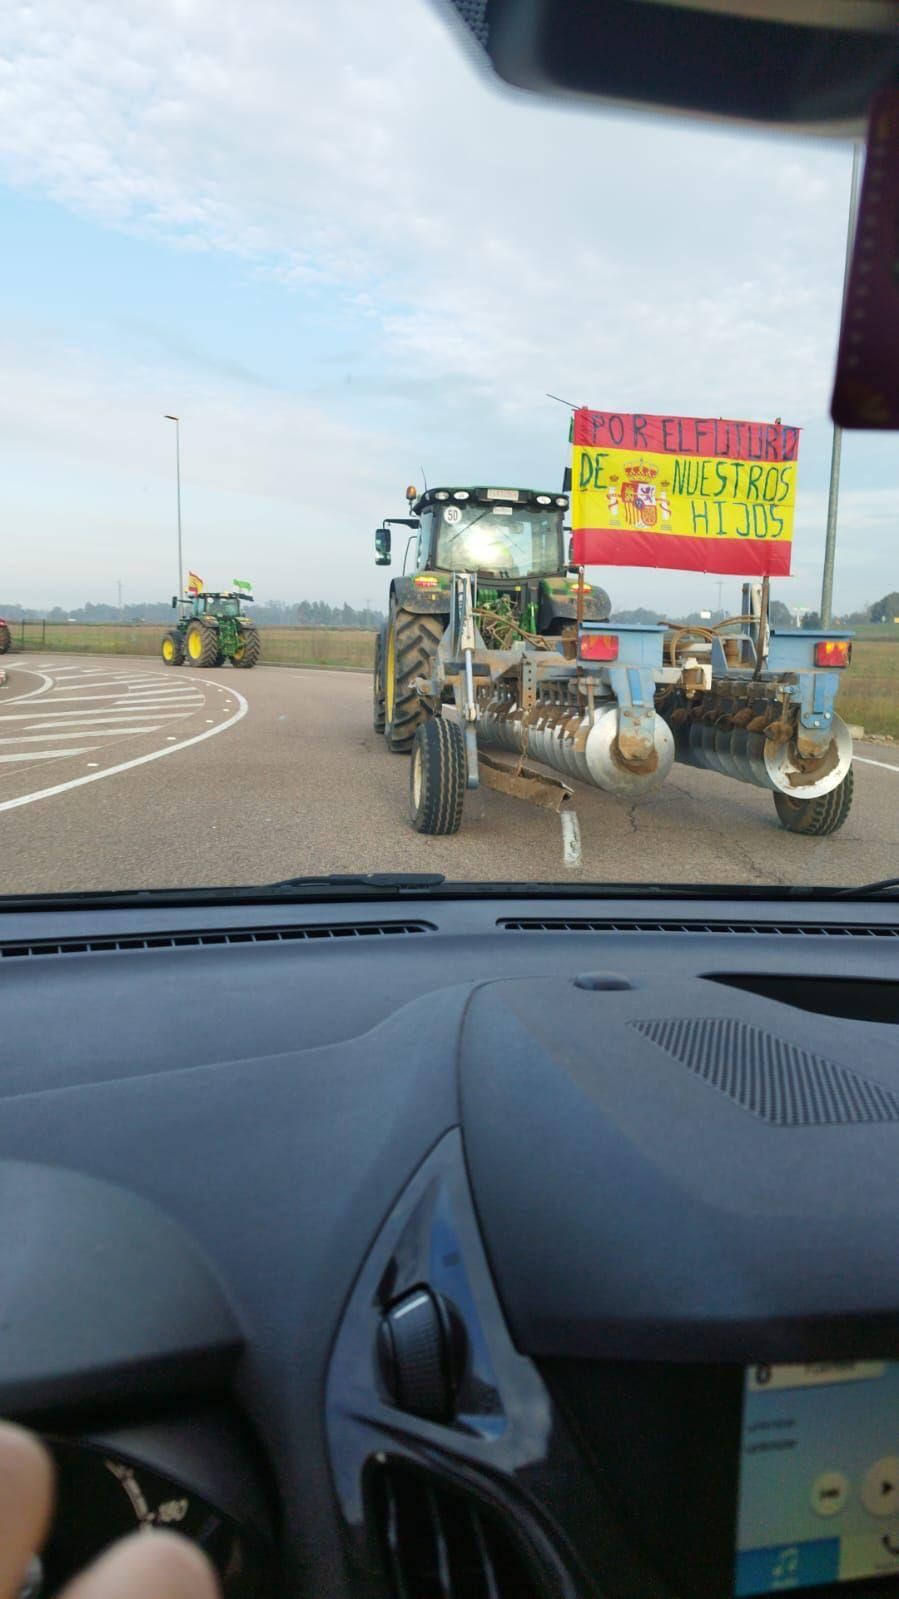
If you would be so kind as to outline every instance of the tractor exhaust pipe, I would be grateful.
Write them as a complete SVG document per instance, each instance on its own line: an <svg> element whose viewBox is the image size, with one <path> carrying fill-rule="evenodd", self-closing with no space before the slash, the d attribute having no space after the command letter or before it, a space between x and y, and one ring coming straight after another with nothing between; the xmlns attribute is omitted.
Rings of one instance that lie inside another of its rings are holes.
<svg viewBox="0 0 899 1599"><path fill-rule="evenodd" d="M625 798L636 799L657 789L670 771L675 755L675 740L664 718L654 713L652 749L641 760L624 760L619 745L619 717L617 701L600 704L593 713L557 703L537 704L527 716L514 701L493 701L482 712L477 724L478 743L488 748L503 748L517 755L525 754L568 777L573 777Z"/></svg>

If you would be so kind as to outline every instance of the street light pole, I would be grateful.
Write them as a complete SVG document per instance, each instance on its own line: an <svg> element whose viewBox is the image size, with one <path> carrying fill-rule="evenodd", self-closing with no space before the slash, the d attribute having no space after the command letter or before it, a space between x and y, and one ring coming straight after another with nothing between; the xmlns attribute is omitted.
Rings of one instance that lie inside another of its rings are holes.
<svg viewBox="0 0 899 1599"><path fill-rule="evenodd" d="M175 423L176 431L176 472L178 571L177 595L180 609L184 578L182 560L181 488L180 477L180 419L177 415L166 414L164 419L171 420Z"/></svg>
<svg viewBox="0 0 899 1599"><path fill-rule="evenodd" d="M832 449L826 528L825 550L820 611L820 625L825 628L830 626L832 621L832 598L838 511L841 458L842 429L836 422L833 426ZM845 315L845 311L859 200L861 165L861 148L857 139L853 144L850 192L844 272L841 320Z"/></svg>

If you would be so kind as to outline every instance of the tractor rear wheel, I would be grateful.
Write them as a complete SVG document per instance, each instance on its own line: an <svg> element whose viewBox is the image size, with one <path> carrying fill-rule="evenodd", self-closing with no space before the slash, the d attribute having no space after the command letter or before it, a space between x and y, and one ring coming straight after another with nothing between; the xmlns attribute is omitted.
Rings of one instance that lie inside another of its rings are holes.
<svg viewBox="0 0 899 1599"><path fill-rule="evenodd" d="M233 666L241 668L249 669L255 666L260 659L261 651L261 641L258 632L255 628L242 629L238 646L231 658Z"/></svg>
<svg viewBox="0 0 899 1599"><path fill-rule="evenodd" d="M410 612L396 605L395 600L391 605L386 637L384 678L385 696L385 734L388 746L394 753L409 753L417 728L431 716L431 711L417 693L414 684L417 678L430 675L439 642L445 630L445 622L440 616Z"/></svg>
<svg viewBox="0 0 899 1599"><path fill-rule="evenodd" d="M11 637L9 628L6 622L0 622L0 654L5 654L11 649Z"/></svg>
<svg viewBox="0 0 899 1599"><path fill-rule="evenodd" d="M192 621L187 628L184 641L184 651L188 662L191 666L204 668L215 665L219 653L218 638L215 630L199 621Z"/></svg>
<svg viewBox="0 0 899 1599"><path fill-rule="evenodd" d="M839 785L828 793L811 800L802 800L778 791L774 791L774 801L777 814L783 826L789 831L809 836L825 836L836 832L845 822L851 809L854 785L853 771L850 767L845 777Z"/></svg>
<svg viewBox="0 0 899 1599"><path fill-rule="evenodd" d="M183 664L184 658L183 640L181 634L176 630L172 630L165 633L161 643L161 654L163 662L170 666L177 666Z"/></svg>
<svg viewBox="0 0 899 1599"><path fill-rule="evenodd" d="M376 733L384 733L386 719L385 706L385 660L387 628L385 624L378 631L375 637L373 679L373 728Z"/></svg>
<svg viewBox="0 0 899 1599"><path fill-rule="evenodd" d="M461 823L466 781L466 762L463 730L458 723L436 716L419 725L414 736L410 774L410 815L413 827L419 832L435 836L443 836L457 833Z"/></svg>

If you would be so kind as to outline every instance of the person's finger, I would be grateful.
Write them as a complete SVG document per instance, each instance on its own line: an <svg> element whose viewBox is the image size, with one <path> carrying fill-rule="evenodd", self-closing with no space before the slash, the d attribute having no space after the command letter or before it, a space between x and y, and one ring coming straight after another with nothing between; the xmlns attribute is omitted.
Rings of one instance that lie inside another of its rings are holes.
<svg viewBox="0 0 899 1599"><path fill-rule="evenodd" d="M58 1599L220 1599L218 1580L210 1563L197 1546L175 1533L154 1530L135 1533L116 1543L93 1564L75 1578L63 1591Z"/></svg>
<svg viewBox="0 0 899 1599"><path fill-rule="evenodd" d="M54 1472L48 1453L33 1435L8 1423L0 1423L0 1599L11 1599L17 1592L31 1558L43 1543L52 1510Z"/></svg>

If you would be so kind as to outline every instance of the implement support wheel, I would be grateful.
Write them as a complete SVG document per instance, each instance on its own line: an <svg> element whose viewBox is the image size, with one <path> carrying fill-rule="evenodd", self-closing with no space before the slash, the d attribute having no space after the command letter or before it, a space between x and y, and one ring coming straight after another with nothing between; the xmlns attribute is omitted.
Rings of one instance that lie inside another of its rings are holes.
<svg viewBox="0 0 899 1599"><path fill-rule="evenodd" d="M466 765L464 735L459 724L438 716L423 722L414 734L410 774L410 814L413 826L417 831L434 836L455 834L460 828L466 784Z"/></svg>
<svg viewBox="0 0 899 1599"><path fill-rule="evenodd" d="M774 801L778 816L784 828L792 832L810 836L825 836L836 832L845 822L851 809L854 784L853 771L851 767L839 785L827 794L811 800L802 800L778 791L774 792Z"/></svg>
<svg viewBox="0 0 899 1599"><path fill-rule="evenodd" d="M388 746L394 753L406 753L411 749L416 730L431 714L427 705L421 700L413 686L416 678L430 676L438 645L446 627L445 619L437 615L415 613L399 608L393 600L387 627L384 663L385 733Z"/></svg>
<svg viewBox="0 0 899 1599"><path fill-rule="evenodd" d="M161 644L161 658L166 665L175 666L182 664L184 659L183 643L180 633L176 630L171 630L164 635Z"/></svg>

